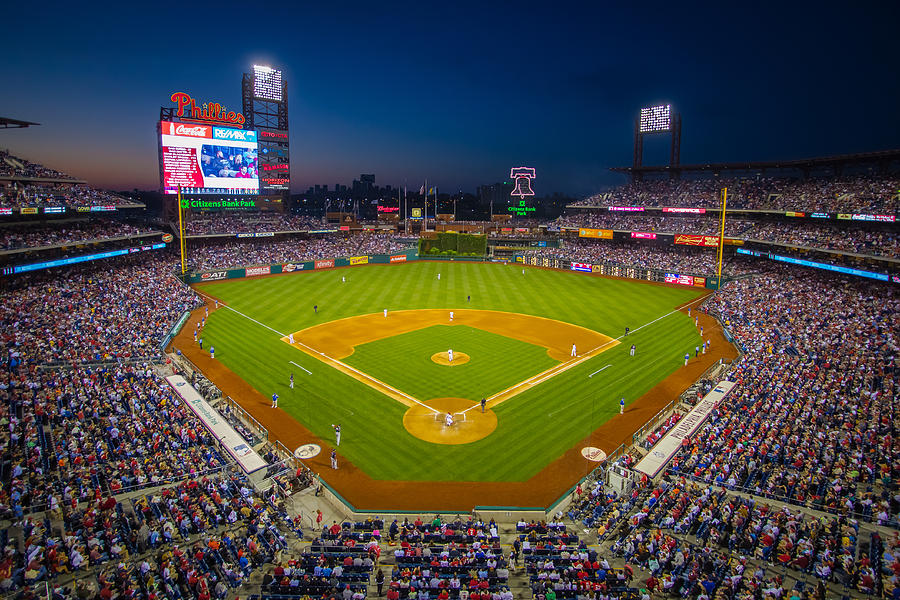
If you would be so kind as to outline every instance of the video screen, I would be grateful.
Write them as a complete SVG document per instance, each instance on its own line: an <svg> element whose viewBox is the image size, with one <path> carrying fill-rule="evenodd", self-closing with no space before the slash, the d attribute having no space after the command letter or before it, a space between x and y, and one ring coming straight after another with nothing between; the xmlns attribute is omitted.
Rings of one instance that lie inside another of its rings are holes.
<svg viewBox="0 0 900 600"><path fill-rule="evenodd" d="M194 194L217 194L230 193L246 195L259 193L259 169L257 132L202 124L162 122L160 140L164 193L177 194L179 185L183 193Z"/></svg>

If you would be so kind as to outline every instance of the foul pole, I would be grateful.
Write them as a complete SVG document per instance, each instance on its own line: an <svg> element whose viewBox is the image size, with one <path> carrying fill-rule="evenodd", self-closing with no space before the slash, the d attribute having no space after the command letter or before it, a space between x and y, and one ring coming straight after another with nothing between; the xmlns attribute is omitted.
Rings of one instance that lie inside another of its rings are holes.
<svg viewBox="0 0 900 600"><path fill-rule="evenodd" d="M721 285L721 276L722 264L724 256L724 238L727 198L727 187L723 189L723 193L721 209L721 223L719 241L719 245L717 255L717 290Z"/></svg>

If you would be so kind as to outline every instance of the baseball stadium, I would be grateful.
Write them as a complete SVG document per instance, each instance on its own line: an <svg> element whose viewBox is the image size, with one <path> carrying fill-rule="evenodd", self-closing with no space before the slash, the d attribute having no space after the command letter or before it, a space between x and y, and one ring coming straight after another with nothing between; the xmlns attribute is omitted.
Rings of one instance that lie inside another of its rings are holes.
<svg viewBox="0 0 900 600"><path fill-rule="evenodd" d="M0 338L0 444L0 593L5 598L339 600L503 600L900 598L900 370L900 150L831 153L791 160L681 162L682 113L670 102L633 107L633 161L603 173L619 182L564 202L538 195L543 165L510 158L497 180L473 193L442 194L432 182L379 187L368 174L348 185L296 193L291 169L308 159L288 118L287 74L279 67L251 65L241 77L241 113L193 92L166 92L145 122L158 156L158 190L129 193L107 189L13 145L0 152ZM63 135L35 122L2 117L0 135ZM669 160L645 166L644 151L664 140Z"/></svg>

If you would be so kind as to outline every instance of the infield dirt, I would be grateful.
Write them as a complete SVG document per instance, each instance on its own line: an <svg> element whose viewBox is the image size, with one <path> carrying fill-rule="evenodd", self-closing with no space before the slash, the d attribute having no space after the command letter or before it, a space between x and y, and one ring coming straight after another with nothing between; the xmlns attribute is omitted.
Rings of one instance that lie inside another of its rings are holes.
<svg viewBox="0 0 900 600"><path fill-rule="evenodd" d="M616 415L528 480L520 482L486 482L440 481L441 473L434 473L435 482L375 480L339 455L340 469L330 469L328 451L304 462L356 509L375 511L400 510L422 511L426 510L469 511L476 506L544 508L552 504L581 478L598 465L582 457L581 448L594 445L611 454L623 443L630 445L633 433L693 383L711 366L722 358L730 360L737 356L737 351L725 338L718 322L704 313L694 310L712 345L709 353L690 360L688 366L680 368L629 406L622 415ZM271 401L195 344L191 338L195 325L205 313L203 307L196 309L171 345L180 349L224 394L236 400L268 430L271 441L278 440L291 450L307 443L318 443L324 448L331 448L331 441L319 438L281 410L270 408ZM378 452L377 441L373 439L371 451ZM443 311L442 323L448 323L447 311ZM215 309L211 300L207 306L211 312Z"/></svg>

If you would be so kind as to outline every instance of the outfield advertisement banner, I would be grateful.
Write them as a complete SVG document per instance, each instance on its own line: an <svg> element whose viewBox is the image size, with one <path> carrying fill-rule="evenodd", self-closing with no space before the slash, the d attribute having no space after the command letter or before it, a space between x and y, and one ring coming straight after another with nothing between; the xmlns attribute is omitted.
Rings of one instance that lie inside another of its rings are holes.
<svg viewBox="0 0 900 600"><path fill-rule="evenodd" d="M238 463L245 473L249 474L266 467L267 463L263 460L219 413L181 376L173 375L165 378L169 384L191 410L204 424L221 445Z"/></svg>
<svg viewBox="0 0 900 600"><path fill-rule="evenodd" d="M391 263L402 262L406 262L407 260L407 255L403 254L405 255L394 255L390 256L390 261Z"/></svg>
<svg viewBox="0 0 900 600"><path fill-rule="evenodd" d="M351 266L358 265L368 264L369 260L369 256L360 256L356 257L350 257L349 261Z"/></svg>
<svg viewBox="0 0 900 600"><path fill-rule="evenodd" d="M319 260L315 261L314 266L315 269L323 269L330 268L334 267L334 259L328 260Z"/></svg>
<svg viewBox="0 0 900 600"><path fill-rule="evenodd" d="M588 263L571 262L571 270L576 271L588 272L592 272L592 265Z"/></svg>
<svg viewBox="0 0 900 600"><path fill-rule="evenodd" d="M271 274L272 270L271 266L258 266L256 267L250 267L246 268L245 272L246 277L258 276Z"/></svg>
<svg viewBox="0 0 900 600"><path fill-rule="evenodd" d="M635 470L645 473L648 477L653 478L663 469L683 444L689 442L690 438L699 428L719 403L726 397L736 384L728 381L722 381L670 430L663 437L651 450L648 454L635 465Z"/></svg>
<svg viewBox="0 0 900 600"><path fill-rule="evenodd" d="M214 281L219 280L226 279L228 275L228 270L222 270L218 271L203 273L198 277L202 281Z"/></svg>
<svg viewBox="0 0 900 600"><path fill-rule="evenodd" d="M613 239L613 230L598 229L584 228L580 228L579 231L579 237L588 238L606 239L610 240Z"/></svg>

